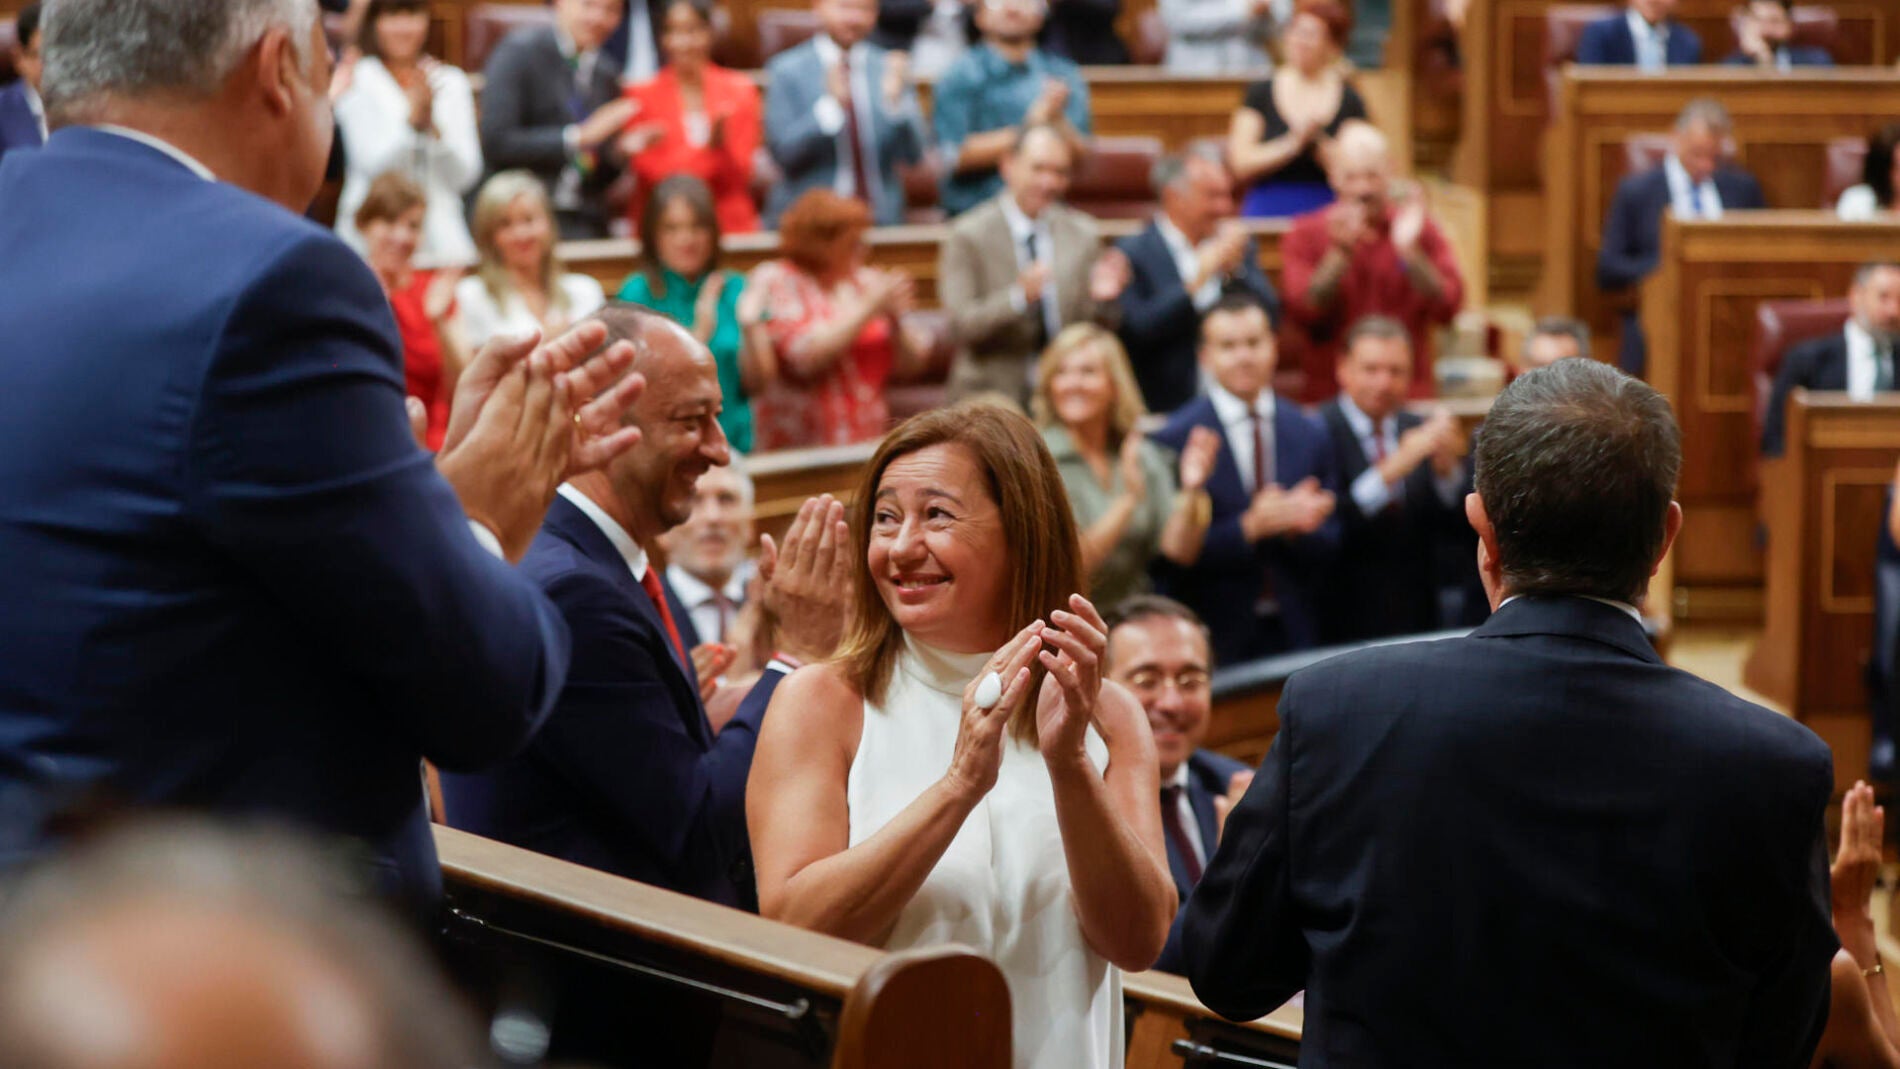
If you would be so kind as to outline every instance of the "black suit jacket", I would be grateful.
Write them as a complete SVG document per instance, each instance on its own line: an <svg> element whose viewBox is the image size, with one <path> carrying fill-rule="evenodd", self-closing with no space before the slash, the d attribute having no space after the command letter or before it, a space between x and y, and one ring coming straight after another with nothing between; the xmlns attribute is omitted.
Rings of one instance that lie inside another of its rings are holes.
<svg viewBox="0 0 1900 1069"><path fill-rule="evenodd" d="M552 714L524 752L488 774L442 777L449 820L458 827L566 860L728 905L751 906L754 901L744 814L744 789L759 727L779 672L767 672L722 731L713 733L701 702L693 669L674 652L655 606L606 535L573 504L558 497L520 568L544 589L573 633L574 660Z"/></svg>
<svg viewBox="0 0 1900 1069"><path fill-rule="evenodd" d="M620 95L619 66L604 52L596 62L587 85L576 85L576 76L562 53L552 26L533 26L516 29L498 44L485 66L480 121L482 149L489 176L501 170L520 168L532 171L552 190L570 159L563 137L563 128L586 119L596 109ZM605 192L617 176L622 164L610 143L599 157L598 165L583 182L580 217L606 236Z"/></svg>
<svg viewBox="0 0 1900 1069"><path fill-rule="evenodd" d="M1616 292L1633 288L1654 271L1660 256L1661 218L1671 205L1665 168L1658 166L1620 180L1603 226L1603 235L1596 267L1597 284L1602 291ZM1760 185L1752 175L1736 166L1722 165L1712 177L1725 211L1759 209L1767 207ZM1627 373L1640 374L1646 359L1646 344L1634 311L1624 316L1619 364Z"/></svg>
<svg viewBox="0 0 1900 1069"><path fill-rule="evenodd" d="M1464 523L1461 499L1455 510L1439 497L1430 463L1420 464L1393 493L1393 503L1373 516L1364 515L1350 494L1353 483L1372 465L1336 398L1319 410L1328 431L1339 479L1337 506L1342 525L1341 544L1326 597L1320 600L1322 641L1333 644L1433 630L1438 623L1436 546L1439 539ZM1418 415L1402 411L1395 416L1400 434L1424 422Z"/></svg>
<svg viewBox="0 0 1900 1069"><path fill-rule="evenodd" d="M1233 775L1249 769L1243 762L1211 750L1196 750L1190 755L1187 765L1186 793L1205 856L1211 857L1219 838L1219 826L1213 800L1225 795ZM1178 974L1183 971L1180 943L1181 919L1194 886L1187 869L1185 860L1175 842L1169 838L1167 845L1168 863L1181 906L1160 957L1154 965L1154 969Z"/></svg>
<svg viewBox="0 0 1900 1069"><path fill-rule="evenodd" d="M1616 608L1580 597L1514 599L1468 638L1382 647L1329 659L1290 678L1280 703L1281 729L1189 904L1182 938L1191 983L1206 1005L1235 1020L1256 1017L1305 989L1301 1066L1805 1066L1827 1016L1833 937L1823 816L1834 785L1828 748L1805 727L1660 662L1637 623Z"/></svg>
<svg viewBox="0 0 1900 1069"><path fill-rule="evenodd" d="M1782 455L1785 447L1785 412L1788 396L1797 387L1820 391L1839 391L1848 389L1848 360L1846 336L1844 330L1825 337L1810 339L1792 348L1785 354L1773 385L1764 418L1761 451L1764 456L1777 457Z"/></svg>
<svg viewBox="0 0 1900 1069"><path fill-rule="evenodd" d="M1138 382L1150 411L1169 413L1193 399L1199 391L1197 356L1200 316L1184 286L1166 242L1153 221L1145 229L1116 243L1130 261L1131 279L1121 297L1122 314L1120 336L1129 353ZM1278 326L1281 306L1278 294L1259 267L1256 247L1250 239L1239 270L1226 281L1227 288L1251 293L1267 307L1272 322Z"/></svg>

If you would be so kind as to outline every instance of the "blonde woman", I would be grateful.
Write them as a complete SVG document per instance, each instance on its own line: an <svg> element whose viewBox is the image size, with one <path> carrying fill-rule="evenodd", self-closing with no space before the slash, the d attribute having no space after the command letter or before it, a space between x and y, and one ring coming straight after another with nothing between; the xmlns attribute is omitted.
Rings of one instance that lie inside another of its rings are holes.
<svg viewBox="0 0 1900 1069"><path fill-rule="evenodd" d="M1157 554L1183 567L1198 559L1211 511L1204 489L1220 445L1219 435L1205 428L1195 429L1176 467L1164 450L1144 438L1138 423L1147 414L1125 350L1115 335L1098 325L1076 323L1060 332L1040 357L1033 406L1034 417L1055 460L1080 531L1082 559L1092 602L1109 605L1150 589L1148 566Z"/></svg>
<svg viewBox="0 0 1900 1069"><path fill-rule="evenodd" d="M605 305L604 289L593 277L564 272L555 251L557 227L545 187L530 171L512 170L495 174L480 188L474 208L474 237L481 259L476 273L457 284L456 295L467 343L473 351L498 335L521 335L538 329L550 337Z"/></svg>

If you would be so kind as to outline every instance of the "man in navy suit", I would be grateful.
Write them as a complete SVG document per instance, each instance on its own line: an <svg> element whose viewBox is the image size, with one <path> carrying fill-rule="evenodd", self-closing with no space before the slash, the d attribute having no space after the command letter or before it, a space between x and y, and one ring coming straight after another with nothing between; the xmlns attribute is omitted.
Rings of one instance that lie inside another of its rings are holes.
<svg viewBox="0 0 1900 1069"><path fill-rule="evenodd" d="M1200 391L1196 357L1202 316L1228 292L1246 293L1269 313L1270 325L1279 321L1280 298L1259 267L1257 247L1237 221L1232 180L1218 149L1191 148L1181 154L1168 156L1155 166L1151 181L1161 208L1147 228L1115 244L1130 264L1129 281L1121 293L1121 335L1149 410L1169 413L1192 401Z"/></svg>
<svg viewBox="0 0 1900 1069"><path fill-rule="evenodd" d="M1195 426L1217 431L1224 441L1207 485L1212 517L1200 556L1193 566L1155 565L1163 589L1193 608L1212 630L1216 656L1227 665L1318 644L1321 575L1339 546L1339 522L1333 511L1337 479L1326 429L1286 398L1277 398L1270 387L1277 354L1265 309L1249 295L1235 294L1222 298L1203 320L1200 360L1209 380L1209 393L1176 412L1154 439L1179 452Z"/></svg>
<svg viewBox="0 0 1900 1069"><path fill-rule="evenodd" d="M45 100L56 131L43 149L0 160L0 336L8 339L0 363L0 559L15 564L0 599L0 866L27 859L55 842L57 823L75 809L157 806L267 815L362 841L387 888L429 899L440 885L421 785L421 759L460 769L500 759L525 741L558 694L569 656L566 629L549 602L505 561L522 555L561 479L632 444L619 420L640 380L631 377L575 417L554 376L604 340L601 328L575 332L529 355L530 342L487 347L463 375L443 452L432 461L411 436L397 327L373 273L332 234L297 215L316 193L330 144L329 59L315 11L268 0L59 0L42 21ZM617 345L567 378L580 399L631 362L631 347Z"/></svg>
<svg viewBox="0 0 1900 1069"><path fill-rule="evenodd" d="M781 654L718 733L709 724L684 634L683 611L663 591L659 569L649 563L646 548L690 516L697 478L732 455L717 420L722 400L713 356L682 327L655 314L622 304L599 313L614 335L634 341L648 388L632 413L642 441L614 464L564 485L522 567L551 598L573 634L573 662L553 713L524 753L486 774L442 777L448 818L455 826L574 862L728 905L750 907L755 903L744 814L744 788L757 735L775 684L796 662L828 656L836 640L850 575L843 506L826 498L808 503L787 541L783 575L772 552L761 563L768 612L785 601L787 583L808 603L780 621Z"/></svg>
<svg viewBox="0 0 1900 1069"><path fill-rule="evenodd" d="M1763 456L1776 457L1783 455L1787 398L1796 387L1819 391L1846 391L1861 397L1900 388L1896 373L1895 345L1900 341L1900 263L1876 261L1859 266L1849 292L1851 315L1839 333L1803 342L1786 352L1774 381L1764 419L1761 449Z"/></svg>
<svg viewBox="0 0 1900 1069"><path fill-rule="evenodd" d="M1805 1066L1827 1019L1833 953L1824 817L1834 785L1829 749L1804 726L1664 664L1644 635L1637 606L1683 521L1673 497L1682 451L1668 403L1654 389L1593 360L1562 360L1516 379L1498 398L1477 438L1476 491L1466 502L1494 615L1467 638L1385 646L1335 657L1291 676L1279 704L1280 730L1188 905L1181 936L1191 982L1206 1005L1236 1021L1256 1017L1305 990L1302 1066Z"/></svg>
<svg viewBox="0 0 1900 1069"><path fill-rule="evenodd" d="M1104 677L1126 686L1142 704L1153 733L1160 774L1161 807L1169 864L1180 902L1186 902L1216 845L1227 813L1244 792L1253 775L1245 763L1201 747L1211 715L1212 651L1207 627L1186 605L1160 595L1135 595L1112 607L1107 617L1109 628ZM1179 973L1182 969L1178 919L1154 969Z"/></svg>
<svg viewBox="0 0 1900 1069"><path fill-rule="evenodd" d="M1441 408L1428 419L1404 408L1412 380L1410 338L1403 324L1384 316L1367 316L1349 328L1336 372L1341 392L1321 407L1340 481L1341 547L1320 605L1322 638L1329 645L1433 630L1440 625L1439 587L1461 587L1465 572L1440 575L1439 543L1470 532L1462 511L1468 481L1462 456L1465 435L1454 418Z"/></svg>
<svg viewBox="0 0 1900 1069"><path fill-rule="evenodd" d="M1802 66L1833 66L1833 58L1823 47L1793 44L1794 25L1792 16L1793 0L1751 0L1742 24L1738 49L1722 61L1731 66L1753 66L1769 70L1787 70Z"/></svg>
<svg viewBox="0 0 1900 1069"><path fill-rule="evenodd" d="M38 32L40 4L30 3L18 13L15 25L18 47L15 64L21 77L12 84L0 89L0 158L11 149L36 148L43 144L48 134L43 105L39 93L42 67Z"/></svg>
<svg viewBox="0 0 1900 1069"><path fill-rule="evenodd" d="M1761 186L1752 175L1724 160L1725 144L1733 132L1729 115L1718 101L1698 98L1684 107L1675 123L1673 149L1659 166L1620 180L1604 223L1596 270L1598 287L1607 293L1633 290L1655 270L1659 259L1663 212L1672 210L1679 219L1718 218L1727 211L1766 208ZM1646 342L1634 307L1623 315L1619 367L1633 375L1641 375L1646 362Z"/></svg>
<svg viewBox="0 0 1900 1069"><path fill-rule="evenodd" d="M1584 29L1576 54L1576 63L1594 65L1633 65L1644 71L1659 71L1669 67L1698 64L1701 60L1702 44L1695 32L1671 18L1678 0L1631 0L1625 11L1590 24Z"/></svg>

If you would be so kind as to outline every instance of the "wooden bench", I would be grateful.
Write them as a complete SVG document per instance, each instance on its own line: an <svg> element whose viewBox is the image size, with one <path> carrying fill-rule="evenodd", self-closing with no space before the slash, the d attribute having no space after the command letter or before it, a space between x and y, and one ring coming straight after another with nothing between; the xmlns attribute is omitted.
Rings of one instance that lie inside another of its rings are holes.
<svg viewBox="0 0 1900 1069"><path fill-rule="evenodd" d="M1539 271L1545 213L1542 198L1544 176L1537 151L1549 111L1549 90L1545 73L1546 15L1557 0L1513 0L1471 3L1460 42L1463 84L1459 141L1454 156L1454 180L1482 191L1488 205L1488 243L1493 283L1507 290L1529 290ZM1838 63L1888 65L1900 58L1900 0L1860 0L1831 4L1840 17L1835 57ZM1729 20L1734 0L1681 0L1675 16L1699 34L1707 61L1719 61L1733 49L1735 40Z"/></svg>
<svg viewBox="0 0 1900 1069"><path fill-rule="evenodd" d="M1900 70L1806 69L1775 77L1735 68L1696 69L1646 77L1611 68L1570 67L1562 76L1560 108L1546 146L1544 310L1583 317L1612 350L1617 311L1634 300L1601 293L1596 286L1595 267L1603 223L1618 181L1628 170L1626 145L1633 137L1669 130L1681 108L1693 98L1719 98L1734 118L1737 162L1759 178L1770 207L1811 210L1823 202L1831 143L1840 138L1861 135L1900 113Z"/></svg>
<svg viewBox="0 0 1900 1069"><path fill-rule="evenodd" d="M1690 615L1758 615L1763 571L1756 502L1758 444L1754 424L1756 393L1750 359L1758 303L1769 299L1812 299L1845 295L1856 266L1869 259L1890 258L1900 246L1900 223L1843 223L1826 211L1738 213L1713 221L1665 220L1660 267L1643 286L1642 317L1650 348L1648 379L1670 399L1683 432L1684 457L1678 493L1686 519L1675 553L1677 609Z"/></svg>

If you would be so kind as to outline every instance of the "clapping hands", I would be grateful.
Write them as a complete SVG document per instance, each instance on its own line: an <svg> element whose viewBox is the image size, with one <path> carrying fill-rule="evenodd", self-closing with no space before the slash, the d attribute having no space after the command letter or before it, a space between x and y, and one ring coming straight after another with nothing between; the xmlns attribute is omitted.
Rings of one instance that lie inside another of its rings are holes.
<svg viewBox="0 0 1900 1069"><path fill-rule="evenodd" d="M1840 843L1831 871L1832 915L1838 938L1863 969L1872 968L1878 961L1870 899L1880 871L1884 833L1884 808L1875 804L1873 787L1858 780L1843 799Z"/></svg>
<svg viewBox="0 0 1900 1069"><path fill-rule="evenodd" d="M1055 611L1039 634L1045 648L1037 656L1046 672L1037 703L1038 746L1043 757L1050 762L1083 758L1087 728L1094 722L1102 687L1101 665L1105 657L1108 628L1093 604L1077 593L1069 598L1069 611Z"/></svg>
<svg viewBox="0 0 1900 1069"><path fill-rule="evenodd" d="M1259 541L1267 537L1309 534L1318 529L1332 514L1336 504L1335 495L1321 487L1316 478L1309 476L1287 490L1274 483L1259 491L1241 517L1242 531L1250 541Z"/></svg>

